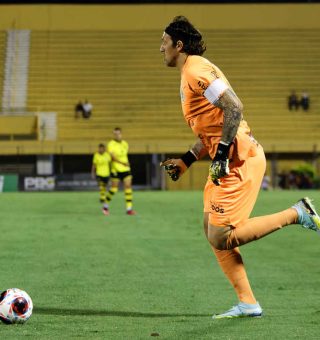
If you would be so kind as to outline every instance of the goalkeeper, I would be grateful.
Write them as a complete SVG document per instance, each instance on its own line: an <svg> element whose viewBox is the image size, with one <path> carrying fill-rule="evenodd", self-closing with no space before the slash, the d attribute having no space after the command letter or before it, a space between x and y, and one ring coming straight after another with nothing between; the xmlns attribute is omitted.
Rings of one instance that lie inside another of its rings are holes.
<svg viewBox="0 0 320 340"><path fill-rule="evenodd" d="M266 161L262 146L254 139L244 118L242 104L224 75L219 68L201 56L205 50L201 34L185 17L180 16L175 18L166 28L163 34L160 50L163 54L166 65L170 67L177 67L181 73L181 101L184 118L198 138L193 147L178 159L170 159L161 163L173 181L178 180L193 163L208 154L212 160L209 170L209 177L204 190L204 231L222 269L234 288L240 302L226 312L213 315L214 319L249 316L253 317L262 315L262 310L251 289L240 252L238 247L247 243L261 238L290 224L301 224L303 227L317 231L320 227L320 219L309 199L303 198L290 208L271 215L249 218L257 198L266 167Z"/></svg>

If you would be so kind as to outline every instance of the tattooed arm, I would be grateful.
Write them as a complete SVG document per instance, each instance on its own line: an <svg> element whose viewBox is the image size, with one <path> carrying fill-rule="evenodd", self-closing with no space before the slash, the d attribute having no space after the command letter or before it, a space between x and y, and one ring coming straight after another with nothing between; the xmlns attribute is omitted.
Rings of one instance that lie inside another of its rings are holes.
<svg viewBox="0 0 320 340"><path fill-rule="evenodd" d="M233 142L237 132L242 116L243 105L232 89L228 88L223 94L214 104L216 106L222 109L224 113L224 121L222 130L222 134L221 141L228 145Z"/></svg>
<svg viewBox="0 0 320 340"><path fill-rule="evenodd" d="M214 105L222 109L224 114L224 121L222 129L222 136L217 148L215 156L209 169L209 173L212 179L215 184L219 185L219 179L229 174L229 158L228 160L230 146L236 136L239 125L242 118L242 113L243 107L241 102L235 94L230 88L227 88L225 92L214 102Z"/></svg>
<svg viewBox="0 0 320 340"><path fill-rule="evenodd" d="M190 150L196 158L198 160L204 157L204 156L208 154L208 150L206 148L203 144L200 138L199 137L193 146L192 146Z"/></svg>

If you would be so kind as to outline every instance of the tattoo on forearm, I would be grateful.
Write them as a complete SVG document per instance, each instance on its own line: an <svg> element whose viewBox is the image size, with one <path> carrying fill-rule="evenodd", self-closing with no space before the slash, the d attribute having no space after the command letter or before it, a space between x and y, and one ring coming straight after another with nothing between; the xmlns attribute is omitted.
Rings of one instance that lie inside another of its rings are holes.
<svg viewBox="0 0 320 340"><path fill-rule="evenodd" d="M206 148L203 144L201 140L199 138L194 145L192 147L190 151L195 155L197 159L200 159L205 156L208 152Z"/></svg>
<svg viewBox="0 0 320 340"><path fill-rule="evenodd" d="M223 109L224 115L224 121L222 131L222 135L221 140L227 143L231 143L234 139L236 135L240 122L242 118L242 111L243 109L241 101L239 99L231 89L228 89L214 105L222 109Z"/></svg>

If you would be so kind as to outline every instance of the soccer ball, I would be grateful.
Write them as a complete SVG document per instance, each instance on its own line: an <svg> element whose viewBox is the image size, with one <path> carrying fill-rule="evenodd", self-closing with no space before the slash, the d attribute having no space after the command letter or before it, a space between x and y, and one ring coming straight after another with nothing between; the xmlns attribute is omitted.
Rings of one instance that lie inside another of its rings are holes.
<svg viewBox="0 0 320 340"><path fill-rule="evenodd" d="M31 299L29 295L24 291L17 288L13 288L5 290L1 293L0 298L0 320L7 324L24 323L29 319L32 313L33 308L33 304Z"/></svg>

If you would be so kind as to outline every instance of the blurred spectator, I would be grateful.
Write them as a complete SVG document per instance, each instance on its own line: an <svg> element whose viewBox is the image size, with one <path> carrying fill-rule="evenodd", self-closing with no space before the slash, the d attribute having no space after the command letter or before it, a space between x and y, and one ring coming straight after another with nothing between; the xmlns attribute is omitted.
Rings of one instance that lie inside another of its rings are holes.
<svg viewBox="0 0 320 340"><path fill-rule="evenodd" d="M91 117L92 113L93 105L86 99L84 104L83 105L83 118L86 118L87 119Z"/></svg>
<svg viewBox="0 0 320 340"><path fill-rule="evenodd" d="M284 171L279 174L278 175L278 186L282 189L288 189L288 174Z"/></svg>
<svg viewBox="0 0 320 340"><path fill-rule="evenodd" d="M295 169L289 170L291 171L287 173L285 172L278 174L278 186L283 189L291 189L295 190L300 189L311 189L315 187L314 182L314 177L312 173L311 173L303 166L304 167L299 167Z"/></svg>
<svg viewBox="0 0 320 340"><path fill-rule="evenodd" d="M305 173L301 173L300 175L299 173L300 181L299 189L312 189L313 187L313 183L312 178L308 175L310 174Z"/></svg>
<svg viewBox="0 0 320 340"><path fill-rule="evenodd" d="M299 187L299 177L297 176L297 172L294 170L290 170L289 175L288 173L288 178L287 183L288 181L288 188L291 189L298 189Z"/></svg>
<svg viewBox="0 0 320 340"><path fill-rule="evenodd" d="M75 106L75 118L80 118L78 117L83 116L83 105L82 101L79 101Z"/></svg>
<svg viewBox="0 0 320 340"><path fill-rule="evenodd" d="M295 92L296 91L292 91L291 95L288 98L288 107L290 111L294 109L297 110L298 110L299 106L299 101L297 96Z"/></svg>
<svg viewBox="0 0 320 340"><path fill-rule="evenodd" d="M304 91L302 94L302 95L301 99L300 104L304 111L308 111L309 109L310 101L308 93Z"/></svg>
<svg viewBox="0 0 320 340"><path fill-rule="evenodd" d="M263 180L261 185L261 189L266 191L270 189L270 177L268 175L264 175Z"/></svg>

